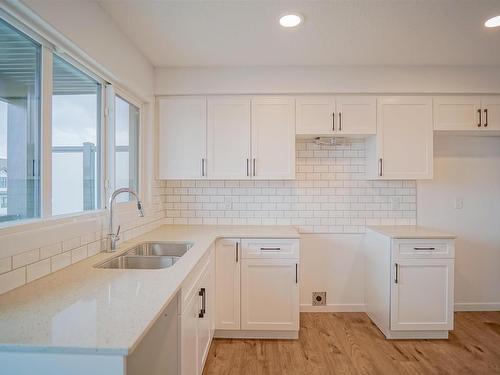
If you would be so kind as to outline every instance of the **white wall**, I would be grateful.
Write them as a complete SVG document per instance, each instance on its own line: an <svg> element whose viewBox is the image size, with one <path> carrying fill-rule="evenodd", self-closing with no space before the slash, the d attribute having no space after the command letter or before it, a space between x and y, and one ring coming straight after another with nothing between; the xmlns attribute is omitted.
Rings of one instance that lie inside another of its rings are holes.
<svg viewBox="0 0 500 375"><path fill-rule="evenodd" d="M461 310L474 309L500 309L500 137L465 137L446 135L435 136L434 149L434 179L430 181L419 181L417 185L417 220L419 224L439 228L454 233L458 236L456 244L455 295L456 308ZM455 209L455 198L463 198L463 209Z"/></svg>
<svg viewBox="0 0 500 375"><path fill-rule="evenodd" d="M300 277L300 297L301 311L364 311L364 264L362 247L364 235L360 234L301 234ZM323 292L327 292L327 307L312 307L312 292Z"/></svg>
<svg viewBox="0 0 500 375"><path fill-rule="evenodd" d="M500 92L500 67L342 67L295 67L203 68L156 68L155 73L155 94L160 95L189 94L211 94L314 93L496 93Z"/></svg>
<svg viewBox="0 0 500 375"><path fill-rule="evenodd" d="M52 26L74 43L100 65L106 69L120 85L143 99L152 97L153 92L153 85L154 74L153 67L134 45L118 28L113 21L97 3L93 1L38 0L37 0L22 0L25 4Z"/></svg>

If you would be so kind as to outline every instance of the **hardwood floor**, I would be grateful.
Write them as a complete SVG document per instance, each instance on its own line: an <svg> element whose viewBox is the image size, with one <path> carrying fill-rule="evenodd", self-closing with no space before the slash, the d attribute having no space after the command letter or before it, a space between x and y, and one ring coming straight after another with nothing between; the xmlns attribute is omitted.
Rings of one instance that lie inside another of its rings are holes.
<svg viewBox="0 0 500 375"><path fill-rule="evenodd" d="M455 312L455 329L448 340L385 340L380 332L364 313L301 313L301 328L299 340L249 340L215 339L212 344L204 371L204 375L219 374L257 375L266 374L381 374L385 375L394 374L400 375L411 374L468 374L500 374L500 312Z"/></svg>

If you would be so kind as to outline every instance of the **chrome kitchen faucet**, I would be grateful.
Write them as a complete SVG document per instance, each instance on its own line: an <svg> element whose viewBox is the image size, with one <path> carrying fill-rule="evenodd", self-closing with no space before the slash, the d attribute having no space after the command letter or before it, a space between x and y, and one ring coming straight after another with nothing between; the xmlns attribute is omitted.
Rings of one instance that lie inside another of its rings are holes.
<svg viewBox="0 0 500 375"><path fill-rule="evenodd" d="M114 201L119 194L124 193L128 193L133 196L134 196L137 201L137 208L139 212L139 217L144 217L144 211L143 213L142 203L139 198L136 192L135 192L129 188L121 188L114 191L111 196L109 200L108 206L109 214L109 241L110 245L105 252L112 252L116 250L116 242L120 239L119 235L120 231L120 225L118 226L116 234L113 229L113 205Z"/></svg>

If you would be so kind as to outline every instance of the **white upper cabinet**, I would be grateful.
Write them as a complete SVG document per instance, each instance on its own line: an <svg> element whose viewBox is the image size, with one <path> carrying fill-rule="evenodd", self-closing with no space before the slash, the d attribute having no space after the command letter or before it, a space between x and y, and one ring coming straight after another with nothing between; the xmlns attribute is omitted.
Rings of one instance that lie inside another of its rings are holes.
<svg viewBox="0 0 500 375"><path fill-rule="evenodd" d="M354 95L337 97L329 96L310 96L298 97L296 101L296 116L297 120L296 135L323 135L328 136L335 135L339 136L362 135L372 135L376 133L376 98L369 96Z"/></svg>
<svg viewBox="0 0 500 375"><path fill-rule="evenodd" d="M483 115L482 119L483 123L483 129L487 130L491 130L500 131L500 96L491 96L489 97L483 97L481 101L482 105Z"/></svg>
<svg viewBox="0 0 500 375"><path fill-rule="evenodd" d="M366 143L368 175L370 178L385 179L431 179L433 175L433 134L432 111L432 97L418 97L406 96L404 97L379 97L377 105L377 135L368 139Z"/></svg>
<svg viewBox="0 0 500 375"><path fill-rule="evenodd" d="M287 97L257 97L252 100L252 150L251 173L253 179L295 179L295 103L293 98Z"/></svg>
<svg viewBox="0 0 500 375"><path fill-rule="evenodd" d="M245 98L234 96L208 98L207 152L207 160L208 176L212 179L245 179L250 177L250 145L251 125L250 121L251 109L251 103L249 98Z"/></svg>
<svg viewBox="0 0 500 375"><path fill-rule="evenodd" d="M322 135L331 134L334 132L335 110L335 98L331 96L305 96L296 98L296 135Z"/></svg>
<svg viewBox="0 0 500 375"><path fill-rule="evenodd" d="M434 98L434 130L455 131L478 131L486 133L489 131L496 131L500 130L500 96L444 96Z"/></svg>
<svg viewBox="0 0 500 375"><path fill-rule="evenodd" d="M198 179L206 177L206 122L207 110L205 97L170 97L158 99L158 114L159 118L158 125L158 179Z"/></svg>
<svg viewBox="0 0 500 375"><path fill-rule="evenodd" d="M481 127L480 117L481 105L480 97L468 96L470 97L460 97L435 97L433 101L434 107L434 130L474 130Z"/></svg>
<svg viewBox="0 0 500 375"><path fill-rule="evenodd" d="M346 96L344 97L337 97L336 102L336 110L338 121L338 125L336 128L336 133L340 135L372 135L376 134L376 98L367 96Z"/></svg>

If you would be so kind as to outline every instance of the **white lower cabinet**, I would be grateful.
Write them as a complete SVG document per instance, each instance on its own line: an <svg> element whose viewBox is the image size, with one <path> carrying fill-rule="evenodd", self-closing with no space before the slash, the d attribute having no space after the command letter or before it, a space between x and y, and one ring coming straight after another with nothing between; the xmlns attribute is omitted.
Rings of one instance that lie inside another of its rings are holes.
<svg viewBox="0 0 500 375"><path fill-rule="evenodd" d="M219 239L216 244L216 283L216 297L215 328L222 330L240 330L240 286L241 258L240 250L241 242L239 239Z"/></svg>
<svg viewBox="0 0 500 375"><path fill-rule="evenodd" d="M214 272L213 249L209 251L208 259L201 269L195 269L182 289L183 294L182 299L180 321L181 331L180 340L180 374L185 375L201 375L208 353L213 336L214 326Z"/></svg>
<svg viewBox="0 0 500 375"><path fill-rule="evenodd" d="M367 228L365 247L365 304L367 314L388 339L421 339L448 338L448 330L453 330L454 292L454 239L450 238L432 239L395 239Z"/></svg>
<svg viewBox="0 0 500 375"><path fill-rule="evenodd" d="M217 241L216 250L216 329L215 336L220 337L263 338L297 338L299 327L299 241L295 239L222 239Z"/></svg>
<svg viewBox="0 0 500 375"><path fill-rule="evenodd" d="M299 320L298 260L294 259L244 259L242 263L241 278L241 329L248 330L299 331Z"/></svg>
<svg viewBox="0 0 500 375"><path fill-rule="evenodd" d="M453 330L453 295L454 259L430 259L401 259L394 262L394 280L391 286L391 317L390 326L391 330L405 331L410 330Z"/></svg>

